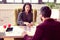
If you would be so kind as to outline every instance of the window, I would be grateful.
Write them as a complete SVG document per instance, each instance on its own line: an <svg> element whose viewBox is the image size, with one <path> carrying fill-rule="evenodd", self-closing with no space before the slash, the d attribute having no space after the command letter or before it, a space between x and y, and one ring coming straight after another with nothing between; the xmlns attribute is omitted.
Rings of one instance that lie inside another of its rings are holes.
<svg viewBox="0 0 60 40"><path fill-rule="evenodd" d="M7 3L13 3L15 1L13 0L6 0Z"/></svg>
<svg viewBox="0 0 60 40"><path fill-rule="evenodd" d="M52 11L51 18L58 19L59 19L59 9L52 9Z"/></svg>
<svg viewBox="0 0 60 40"><path fill-rule="evenodd" d="M23 0L24 3L29 2L30 4L31 0Z"/></svg>
<svg viewBox="0 0 60 40"><path fill-rule="evenodd" d="M60 3L60 0L56 0L56 3Z"/></svg>
<svg viewBox="0 0 60 40"><path fill-rule="evenodd" d="M27 3L25 2L34 3L39 3L50 2L54 2L56 0L6 0L6 3ZM60 1L58 0L55 2L60 3ZM0 0L1 1L3 0Z"/></svg>
<svg viewBox="0 0 60 40"><path fill-rule="evenodd" d="M25 2L34 3L42 3L51 2L60 3L60 0L0 0L0 3L27 3Z"/></svg>
<svg viewBox="0 0 60 40"><path fill-rule="evenodd" d="M22 0L6 0L7 3L22 3Z"/></svg>
<svg viewBox="0 0 60 40"><path fill-rule="evenodd" d="M54 0L49 0L49 2L54 2Z"/></svg>
<svg viewBox="0 0 60 40"><path fill-rule="evenodd" d="M38 0L6 0L7 3L23 3L21 2L26 3L26 2L33 3L38 3Z"/></svg>
<svg viewBox="0 0 60 40"><path fill-rule="evenodd" d="M15 3L22 3L22 0L15 0Z"/></svg>
<svg viewBox="0 0 60 40"><path fill-rule="evenodd" d="M0 0L1 1L3 0Z"/></svg>
<svg viewBox="0 0 60 40"><path fill-rule="evenodd" d="M31 0L31 3L38 3L38 0Z"/></svg>
<svg viewBox="0 0 60 40"><path fill-rule="evenodd" d="M42 0L42 2L54 2L54 0Z"/></svg>
<svg viewBox="0 0 60 40"><path fill-rule="evenodd" d="M42 0L42 2L48 2L48 0Z"/></svg>
<svg viewBox="0 0 60 40"><path fill-rule="evenodd" d="M38 0L27 0L29 1L25 0L22 2L27 3L25 2L34 3L38 3Z"/></svg>

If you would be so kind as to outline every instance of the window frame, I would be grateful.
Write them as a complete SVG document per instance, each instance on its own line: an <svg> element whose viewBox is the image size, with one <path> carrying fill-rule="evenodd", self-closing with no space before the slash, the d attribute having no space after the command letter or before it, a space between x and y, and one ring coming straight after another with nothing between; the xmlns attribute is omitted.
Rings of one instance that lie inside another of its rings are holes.
<svg viewBox="0 0 60 40"><path fill-rule="evenodd" d="M2 0L2 2L0 2L1 5L1 3L4 4L24 4L23 0L22 1L22 3L18 3L12 2L8 3L10 2L6 2L6 0ZM33 4L46 4L48 2L42 2L42 0L38 0L38 3L30 3ZM55 5L56 4L60 4L55 2L57 1L56 0L54 0Z"/></svg>
<svg viewBox="0 0 60 40"><path fill-rule="evenodd" d="M24 4L24 1L23 3L24 0L22 0L22 3L10 2L6 2L5 0L6 3L4 4ZM38 1L38 3L30 3L33 4L39 4L39 0Z"/></svg>

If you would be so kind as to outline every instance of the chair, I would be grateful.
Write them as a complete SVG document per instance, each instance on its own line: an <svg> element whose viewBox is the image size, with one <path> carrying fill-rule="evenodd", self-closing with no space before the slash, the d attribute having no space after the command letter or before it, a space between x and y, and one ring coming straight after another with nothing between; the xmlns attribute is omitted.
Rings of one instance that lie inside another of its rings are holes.
<svg viewBox="0 0 60 40"><path fill-rule="evenodd" d="M20 9L15 9L15 19L16 17L15 21L16 19L16 26L17 24L17 20L19 11L20 12L22 12L22 9L18 8ZM36 22L37 14L37 10L35 9L32 10L33 14L33 22Z"/></svg>

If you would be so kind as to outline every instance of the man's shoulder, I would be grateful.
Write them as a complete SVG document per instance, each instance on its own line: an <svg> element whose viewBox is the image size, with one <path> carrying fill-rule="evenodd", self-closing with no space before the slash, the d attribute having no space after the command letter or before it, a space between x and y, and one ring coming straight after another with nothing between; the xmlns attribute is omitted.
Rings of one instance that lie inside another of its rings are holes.
<svg viewBox="0 0 60 40"><path fill-rule="evenodd" d="M60 22L59 21L55 21L56 24L60 25Z"/></svg>
<svg viewBox="0 0 60 40"><path fill-rule="evenodd" d="M45 24L43 23L42 23L38 25L37 28L43 28Z"/></svg>
<svg viewBox="0 0 60 40"><path fill-rule="evenodd" d="M47 25L57 25L60 26L60 22L59 21L54 21L53 23L48 24L49 22L45 22L38 25L37 28L43 28L46 27ZM54 23L54 24L53 24Z"/></svg>

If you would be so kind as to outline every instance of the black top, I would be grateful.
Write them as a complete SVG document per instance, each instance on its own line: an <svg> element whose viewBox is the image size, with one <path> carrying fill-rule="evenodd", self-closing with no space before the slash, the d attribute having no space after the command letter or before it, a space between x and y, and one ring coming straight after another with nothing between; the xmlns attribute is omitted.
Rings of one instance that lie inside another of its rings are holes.
<svg viewBox="0 0 60 40"><path fill-rule="evenodd" d="M31 23L33 20L33 13L28 13L28 14L27 16L25 12L21 12L23 13L19 13L17 21L17 24L20 24L21 21L26 22L27 22Z"/></svg>

